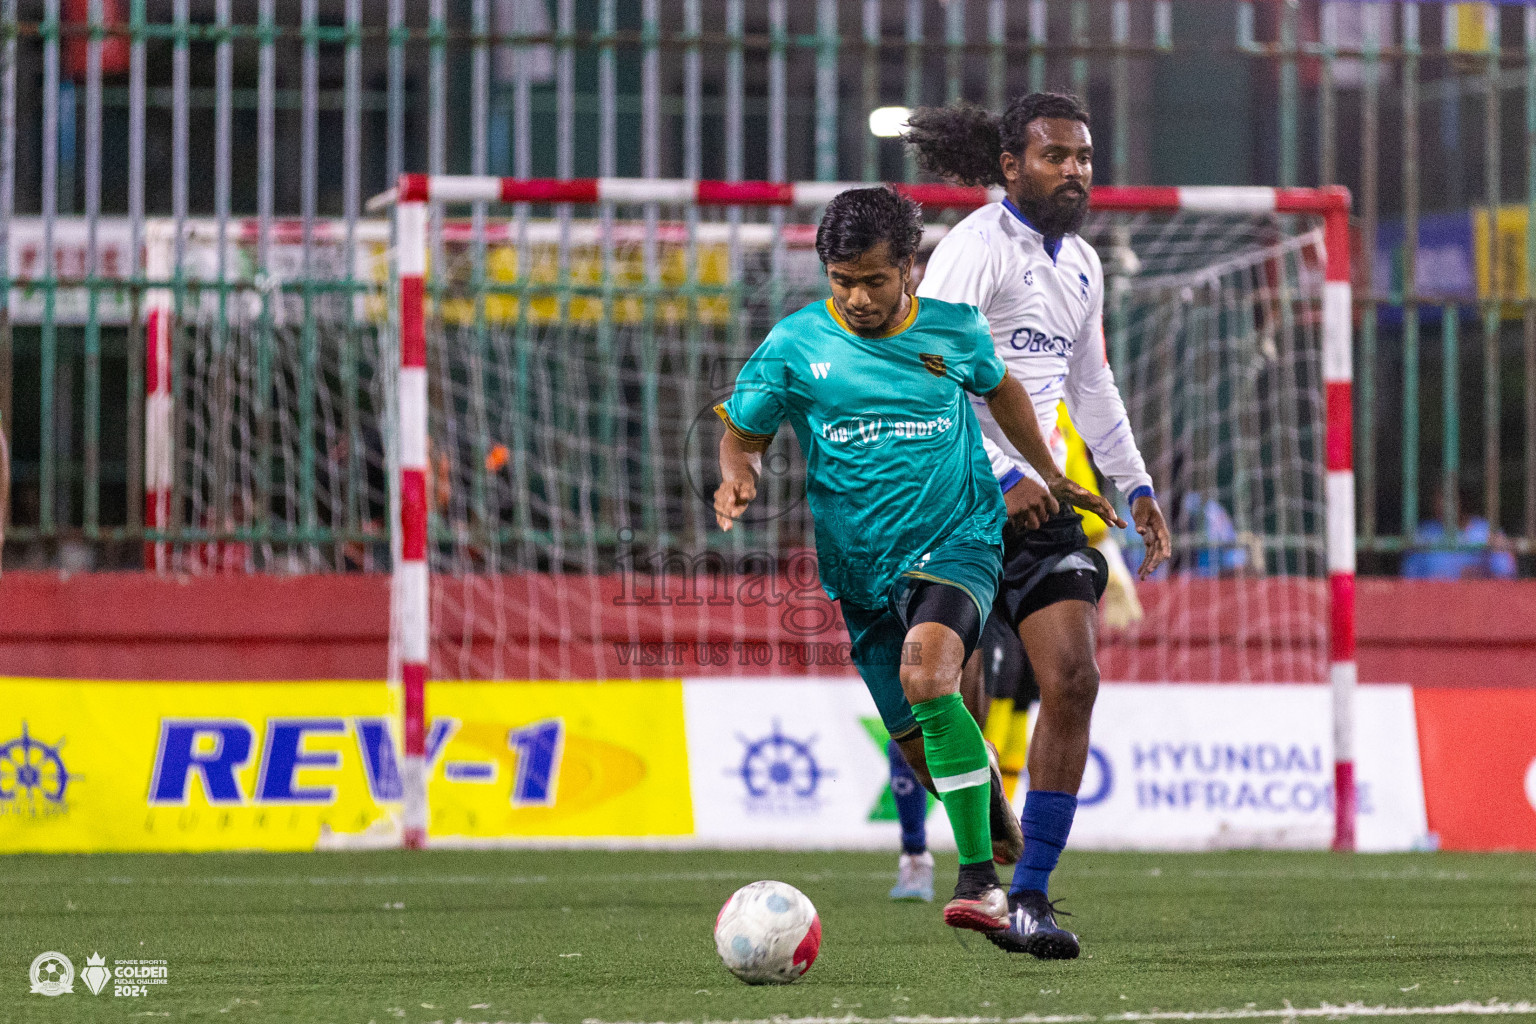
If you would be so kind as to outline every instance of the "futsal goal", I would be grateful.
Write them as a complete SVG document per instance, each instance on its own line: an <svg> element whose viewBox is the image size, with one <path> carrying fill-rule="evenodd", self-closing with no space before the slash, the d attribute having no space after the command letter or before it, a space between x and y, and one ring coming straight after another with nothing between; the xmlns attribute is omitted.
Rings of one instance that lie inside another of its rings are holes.
<svg viewBox="0 0 1536 1024"><path fill-rule="evenodd" d="M819 208L849 184L606 179L538 180L407 175L372 207L389 219L266 223L154 222L147 237L149 277L165 283L146 298L149 563L183 571L389 571L392 575L391 667L403 727L401 841L415 847L427 840L426 755L431 679L598 679L811 671L832 621L816 586L802 457L789 430L767 452L761 495L739 529L721 535L710 511L720 425L711 411L775 320L828 293L812 244ZM1085 234L1105 262L1106 349L1175 538L1170 567L1142 589L1145 618L1106 640L1101 659L1106 680L1330 683L1333 693L1335 847L1353 848L1354 512L1351 435L1348 195L1341 189L1096 188ZM966 211L993 199L984 189L907 185L926 213L925 252ZM545 739L526 736L530 764Z"/></svg>

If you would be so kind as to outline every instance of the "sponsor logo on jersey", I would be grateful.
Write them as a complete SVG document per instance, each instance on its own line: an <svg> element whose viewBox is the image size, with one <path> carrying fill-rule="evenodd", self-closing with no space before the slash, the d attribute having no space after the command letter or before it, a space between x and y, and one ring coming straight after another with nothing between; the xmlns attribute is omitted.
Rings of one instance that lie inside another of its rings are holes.
<svg viewBox="0 0 1536 1024"><path fill-rule="evenodd" d="M938 377L945 377L946 369L944 356L925 353L921 353L920 358L925 368L932 374Z"/></svg>
<svg viewBox="0 0 1536 1024"><path fill-rule="evenodd" d="M1085 302L1088 298L1090 288L1089 283L1089 279L1085 273L1080 272L1079 277L1081 288L1081 297Z"/></svg>
<svg viewBox="0 0 1536 1024"><path fill-rule="evenodd" d="M1054 355L1063 357L1070 356L1073 349L1073 343L1071 339L1061 336L1049 336L1042 332L1026 326L1015 330L1009 340L1010 346L1016 350L1032 354Z"/></svg>
<svg viewBox="0 0 1536 1024"><path fill-rule="evenodd" d="M1034 278L1032 269L1025 269L1023 276L1023 282L1025 286L1032 286L1034 282Z"/></svg>
<svg viewBox="0 0 1536 1024"><path fill-rule="evenodd" d="M830 362L811 363L810 365L814 378L820 379L824 379L828 377L830 369Z"/></svg>
<svg viewBox="0 0 1536 1024"><path fill-rule="evenodd" d="M920 439L934 437L947 432L956 424L952 417L943 416L923 421L887 420L878 416L846 420L836 423L823 423L820 428L821 436L830 442L849 443L861 448L877 448L894 439Z"/></svg>

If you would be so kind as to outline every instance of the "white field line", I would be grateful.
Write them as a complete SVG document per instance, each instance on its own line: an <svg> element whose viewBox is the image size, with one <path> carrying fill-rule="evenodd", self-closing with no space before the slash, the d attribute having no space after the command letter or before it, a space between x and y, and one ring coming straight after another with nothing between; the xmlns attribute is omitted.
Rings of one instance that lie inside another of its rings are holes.
<svg viewBox="0 0 1536 1024"><path fill-rule="evenodd" d="M444 885L536 885L572 882L594 884L630 884L656 881L669 882L714 882L761 878L761 871L743 869L706 872L648 872L571 876L526 875L366 876L259 876L153 877L116 876L82 879L80 884L206 886L280 885L305 886ZM792 874L794 878L808 882L836 879L885 880L895 876L894 870L868 872L825 871Z"/></svg>
<svg viewBox="0 0 1536 1024"><path fill-rule="evenodd" d="M573 876L523 875L455 875L433 876L405 875L361 876L186 876L164 877L113 876L81 879L79 884L209 886L273 885L352 886L389 885L537 885L569 881L598 884L629 884L651 882L708 882L758 878L761 872L745 869L701 872L638 872ZM1095 866L1091 872L1097 877L1232 879L1277 879L1351 881L1412 881L1429 882L1536 881L1536 872L1490 873L1457 870L1408 868L1399 870L1335 871L1304 869L1181 869L1175 866L1120 870ZM830 879L885 879L893 876L895 871L827 871L797 873L794 877L811 882Z"/></svg>
<svg viewBox="0 0 1536 1024"><path fill-rule="evenodd" d="M1536 1016L1536 1003L1521 1001L1510 1003L1497 1000L1484 1003L1470 1001L1432 1006L1401 1006L1369 1005L1357 1002L1341 1004L1323 1003L1315 1007L1244 1008L1195 1011L1169 1011L1125 1012L1105 1015L1081 1014L1030 1014L1018 1016L952 1016L898 1015L868 1018L859 1015L750 1018L666 1021L611 1021L587 1017L582 1024L1112 1024L1169 1021L1281 1020L1424 1017L1445 1016ZM475 1022L458 1017L453 1024L521 1024L507 1021Z"/></svg>
<svg viewBox="0 0 1536 1024"><path fill-rule="evenodd" d="M582 1024L1113 1024L1119 1022L1331 1019L1442 1016L1536 1016L1536 1003L1491 1001L1486 1003L1464 1001L1436 1006L1401 1006L1369 1005L1357 1002L1341 1004L1323 1003L1315 1007L1297 1007L1222 1009L1199 1011L1169 1011L1125 1012L1105 1015L1079 1014L1032 1014L1010 1017L899 1015L880 1017L864 1017L855 1015L792 1017L785 1015L770 1018L665 1022L620 1022L589 1018Z"/></svg>

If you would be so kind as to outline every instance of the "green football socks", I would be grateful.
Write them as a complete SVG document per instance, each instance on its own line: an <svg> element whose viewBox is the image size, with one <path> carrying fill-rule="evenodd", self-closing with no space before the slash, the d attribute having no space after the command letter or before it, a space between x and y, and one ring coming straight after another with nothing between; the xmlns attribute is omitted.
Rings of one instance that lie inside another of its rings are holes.
<svg viewBox="0 0 1536 1024"><path fill-rule="evenodd" d="M961 864L992 860L989 817L990 769L982 732L959 694L955 693L913 705L914 714L921 726L928 768L952 826Z"/></svg>

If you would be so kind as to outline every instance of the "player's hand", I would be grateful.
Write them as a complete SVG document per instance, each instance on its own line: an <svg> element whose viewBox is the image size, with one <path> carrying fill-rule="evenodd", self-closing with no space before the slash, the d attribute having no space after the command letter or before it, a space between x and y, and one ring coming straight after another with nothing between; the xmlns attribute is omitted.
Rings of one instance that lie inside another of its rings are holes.
<svg viewBox="0 0 1536 1024"><path fill-rule="evenodd" d="M1106 522L1120 528L1125 528L1127 524L1121 519L1111 503L1103 497L1076 483L1064 475L1059 475L1051 481L1051 493L1063 504L1093 512Z"/></svg>
<svg viewBox="0 0 1536 1024"><path fill-rule="evenodd" d="M750 503L755 498L757 483L756 477L749 473L726 477L716 490L714 498L714 508L718 525L724 531L729 532Z"/></svg>
<svg viewBox="0 0 1536 1024"><path fill-rule="evenodd" d="M1005 505L1009 518L1017 527L1027 530L1038 529L1059 510L1059 503L1046 488L1026 477L1016 482L1004 495Z"/></svg>
<svg viewBox="0 0 1536 1024"><path fill-rule="evenodd" d="M1137 531L1142 538L1145 546L1145 556L1138 572L1138 579L1145 581L1171 554L1171 541L1169 531L1157 501L1150 495L1143 495L1137 499L1133 506L1132 511Z"/></svg>

